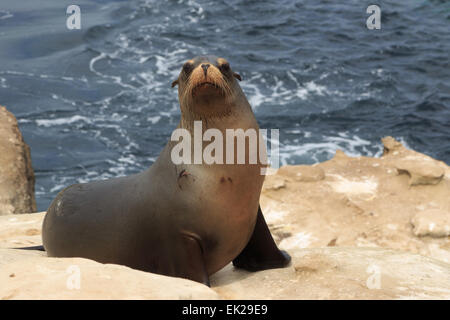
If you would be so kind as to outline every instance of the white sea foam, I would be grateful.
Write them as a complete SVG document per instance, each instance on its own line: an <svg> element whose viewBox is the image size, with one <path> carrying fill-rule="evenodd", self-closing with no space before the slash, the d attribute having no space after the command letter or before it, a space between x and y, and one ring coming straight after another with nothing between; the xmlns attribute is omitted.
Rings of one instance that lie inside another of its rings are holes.
<svg viewBox="0 0 450 320"><path fill-rule="evenodd" d="M148 121L152 123L153 124L154 124L158 123L161 118L161 116L155 116L151 117L148 117L147 120Z"/></svg>
<svg viewBox="0 0 450 320"><path fill-rule="evenodd" d="M187 49L181 48L176 50L172 51L167 50L163 55L155 55L156 61L155 65L157 69L158 74L166 75L175 77L178 75L182 55L187 52Z"/></svg>
<svg viewBox="0 0 450 320"><path fill-rule="evenodd" d="M65 98L57 94L53 93L52 92L51 97L52 99L57 100L63 101L64 103L69 104L73 106L75 106L76 105L75 101L68 99Z"/></svg>
<svg viewBox="0 0 450 320"><path fill-rule="evenodd" d="M118 160L119 162L128 164L133 165L137 164L136 163L136 158L135 156L130 154L131 155L123 156L119 157Z"/></svg>
<svg viewBox="0 0 450 320"><path fill-rule="evenodd" d="M3 88L8 88L8 86L6 84L6 79L1 77L0 78L0 87Z"/></svg>
<svg viewBox="0 0 450 320"><path fill-rule="evenodd" d="M374 152L367 147L371 146L373 150L373 143L367 140L361 138L355 135L349 136L347 132L342 132L335 136L326 136L322 138L320 142L301 142L297 144L288 144L290 145L282 144L280 146L280 164L283 165L287 164L292 157L307 157L312 159L316 162L323 161L323 154L326 154L328 158L332 158L338 149L343 151L348 155L352 157L357 157L362 155L376 157L382 155L382 148L381 143L376 145L377 152ZM321 157L319 160L319 154Z"/></svg>
<svg viewBox="0 0 450 320"><path fill-rule="evenodd" d="M191 0L187 0L186 5L192 9L188 12L191 14L186 16L189 20L190 23L198 23L200 19L201 20L205 18L204 11L203 7L195 1ZM183 0L178 3L183 3Z"/></svg>
<svg viewBox="0 0 450 320"><path fill-rule="evenodd" d="M62 118L48 119L39 119L35 120L37 125L40 126L49 127L57 125L61 125L70 124L75 122L82 121L88 123L92 123L92 120L86 117L78 115L73 115L75 116Z"/></svg>
<svg viewBox="0 0 450 320"><path fill-rule="evenodd" d="M68 182L70 181L70 178L66 176L58 176L57 178L53 178L53 186L49 191L50 193L62 191L61 190L64 188L68 186Z"/></svg>
<svg viewBox="0 0 450 320"><path fill-rule="evenodd" d="M407 142L403 136L399 136L401 137L395 137L395 139L399 141L405 148L409 149L413 150L412 149Z"/></svg>
<svg viewBox="0 0 450 320"><path fill-rule="evenodd" d="M9 19L7 18L12 18L14 15L9 12L10 11L4 10L0 10L0 20Z"/></svg>
<svg viewBox="0 0 450 320"><path fill-rule="evenodd" d="M90 71L94 73L98 76L105 79L109 79L113 80L113 82L124 88L131 89L137 89L133 86L123 82L121 77L119 76L108 75L100 72L95 69L94 67L95 63L103 59L108 58L112 59L115 58L108 54L102 52L97 56L91 59L89 63L89 67ZM109 81L104 82L109 84ZM101 80L97 82L101 83Z"/></svg>
<svg viewBox="0 0 450 320"><path fill-rule="evenodd" d="M333 95L343 96L343 94L336 90L330 90L325 86L313 80L303 83L299 82L292 71L287 71L286 73L289 80L281 80L276 76L271 77L267 75L263 76L261 73L253 72L249 80L242 84L243 89L246 93L248 99L253 108L256 108L265 103L276 105L283 105L299 99L302 100L306 100L314 95L318 96Z"/></svg>
<svg viewBox="0 0 450 320"><path fill-rule="evenodd" d="M380 76L384 73L384 70L382 68L378 68L378 69L371 70L371 74L375 75Z"/></svg>
<svg viewBox="0 0 450 320"><path fill-rule="evenodd" d="M79 81L84 83L88 83L87 77L83 76L81 78L77 78L62 76L57 76L45 74L37 74L26 72L17 71L11 70L6 70L4 71L0 71L0 74L17 76L35 78L47 79L52 80L61 81L61 80L70 82ZM0 83L0 87L2 85L1 81ZM0 78L0 79L4 79L5 78Z"/></svg>

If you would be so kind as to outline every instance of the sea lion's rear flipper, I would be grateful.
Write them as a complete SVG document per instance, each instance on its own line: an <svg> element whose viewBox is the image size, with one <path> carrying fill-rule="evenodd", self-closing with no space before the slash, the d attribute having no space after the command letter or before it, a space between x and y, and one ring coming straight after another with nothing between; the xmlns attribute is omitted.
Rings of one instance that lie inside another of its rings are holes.
<svg viewBox="0 0 450 320"><path fill-rule="evenodd" d="M249 271L257 271L261 270L286 267L290 263L291 259L290 255L286 252L282 250L279 250L272 236L264 218L260 207L258 207L258 212L256 224L252 235L247 245L243 250L233 261L233 265L236 267L245 269Z"/></svg>
<svg viewBox="0 0 450 320"><path fill-rule="evenodd" d="M18 248L14 248L12 249L26 250L30 250L45 251L45 249L43 245L38 245L38 246L22 247Z"/></svg>
<svg viewBox="0 0 450 320"><path fill-rule="evenodd" d="M210 286L209 278L204 261L203 251L200 238L194 235L184 233L182 236L182 242L180 246L176 256L173 261L175 264L175 274L174 276L188 279L205 284L205 285Z"/></svg>

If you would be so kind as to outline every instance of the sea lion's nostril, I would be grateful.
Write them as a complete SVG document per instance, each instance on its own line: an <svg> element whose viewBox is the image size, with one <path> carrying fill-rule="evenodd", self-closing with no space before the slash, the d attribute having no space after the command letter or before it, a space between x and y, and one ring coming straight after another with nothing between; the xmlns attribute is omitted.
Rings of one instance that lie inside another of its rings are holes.
<svg viewBox="0 0 450 320"><path fill-rule="evenodd" d="M201 66L204 72L205 78L207 74L207 69L209 68L210 64L202 64Z"/></svg>

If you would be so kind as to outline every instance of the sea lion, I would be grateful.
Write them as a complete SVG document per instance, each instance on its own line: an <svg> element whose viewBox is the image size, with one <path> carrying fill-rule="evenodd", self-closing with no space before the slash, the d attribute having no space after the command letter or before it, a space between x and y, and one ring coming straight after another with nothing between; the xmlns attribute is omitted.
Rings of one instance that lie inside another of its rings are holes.
<svg viewBox="0 0 450 320"><path fill-rule="evenodd" d="M45 249L50 257L84 257L103 263L114 263L145 271L190 279L209 285L209 276L233 261L234 266L253 271L287 266L291 258L287 253L278 249L271 235L259 206L259 199L264 177L261 173L262 163L225 164L174 164L170 155L176 142L169 141L153 165L147 170L135 175L69 186L61 191L51 204L44 219L42 234ZM177 80L172 83L172 87L177 85L181 114L181 119L177 129L184 129L193 134L194 121L201 121L202 129L214 128L225 134L225 129L260 129L251 108L237 81L241 77L232 71L229 63L224 59L211 56L202 56L189 60L184 64Z"/></svg>

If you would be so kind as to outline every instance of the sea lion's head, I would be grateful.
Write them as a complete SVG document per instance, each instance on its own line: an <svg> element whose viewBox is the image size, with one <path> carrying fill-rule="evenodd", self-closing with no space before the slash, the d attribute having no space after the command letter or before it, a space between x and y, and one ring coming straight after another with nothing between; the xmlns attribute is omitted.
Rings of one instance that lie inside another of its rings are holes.
<svg viewBox="0 0 450 320"><path fill-rule="evenodd" d="M238 99L242 98L243 93L239 85L236 80L241 80L240 75L232 71L229 63L226 59L213 56L199 56L185 62L179 75L177 80L172 83L172 87L178 85L178 94L182 113L187 112L193 113L202 116L219 116L229 114Z"/></svg>

